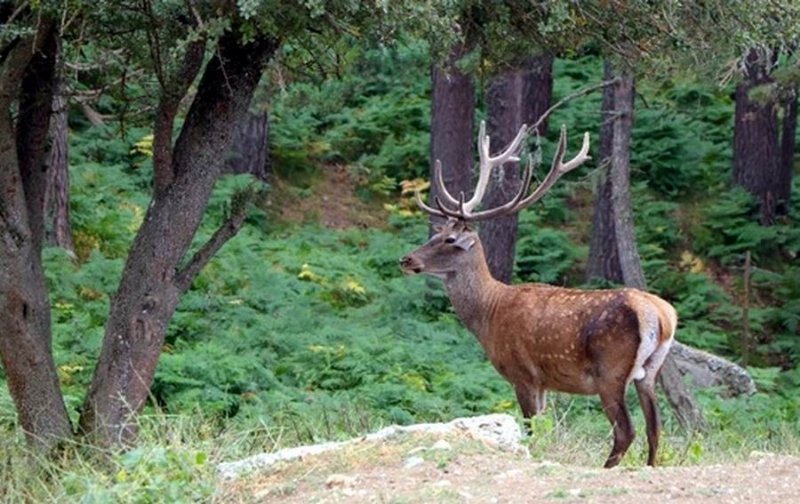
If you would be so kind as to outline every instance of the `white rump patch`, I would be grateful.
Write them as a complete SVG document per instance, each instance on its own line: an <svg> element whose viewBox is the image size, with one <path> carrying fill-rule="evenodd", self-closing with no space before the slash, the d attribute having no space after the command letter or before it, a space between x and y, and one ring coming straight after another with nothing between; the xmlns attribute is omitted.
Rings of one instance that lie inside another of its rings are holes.
<svg viewBox="0 0 800 504"><path fill-rule="evenodd" d="M635 361L627 381L645 379L647 372L645 364L650 357L659 349L658 341L659 337L660 326L658 314L655 308L648 303L647 307L639 313L640 342Z"/></svg>

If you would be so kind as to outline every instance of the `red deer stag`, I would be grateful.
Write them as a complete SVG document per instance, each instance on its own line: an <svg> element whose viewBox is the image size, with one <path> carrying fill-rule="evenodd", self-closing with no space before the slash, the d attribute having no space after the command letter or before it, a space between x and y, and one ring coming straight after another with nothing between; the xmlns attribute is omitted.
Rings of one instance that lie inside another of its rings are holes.
<svg viewBox="0 0 800 504"><path fill-rule="evenodd" d="M479 177L473 197L466 202L463 192L458 200L448 192L443 182L441 164L437 161L434 171L439 196L435 197L435 207L426 205L417 194L417 203L425 212L449 219L426 244L401 259L402 269L408 274L425 273L442 279L455 310L466 327L474 333L494 366L513 386L525 420L544 410L546 389L578 394L599 394L606 414L613 426L614 444L604 467L610 468L618 464L636 435L625 400L628 383L634 381L644 414L649 448L648 465L655 465L660 432L660 418L655 393L656 378L669 351L677 322L676 312L670 304L655 295L629 288L614 290L578 290L539 284L505 285L492 277L487 266L482 245L470 223L517 212L541 199L560 177L588 160L589 134L585 134L582 148L575 158L565 163L566 131L563 127L550 172L530 195L532 166L528 163L520 190L512 200L498 207L476 211L489 183L492 169L510 161L516 161L526 132L526 125L503 152L494 157L489 155L489 140L482 123L478 143L480 159Z"/></svg>

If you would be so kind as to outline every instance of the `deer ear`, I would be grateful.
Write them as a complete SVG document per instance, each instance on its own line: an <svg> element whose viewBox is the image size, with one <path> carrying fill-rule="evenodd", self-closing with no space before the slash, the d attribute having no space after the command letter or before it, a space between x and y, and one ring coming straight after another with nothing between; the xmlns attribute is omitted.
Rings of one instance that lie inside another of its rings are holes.
<svg viewBox="0 0 800 504"><path fill-rule="evenodd" d="M474 246L476 241L474 236L467 234L461 234L454 243L454 247L455 246L465 251L470 250Z"/></svg>

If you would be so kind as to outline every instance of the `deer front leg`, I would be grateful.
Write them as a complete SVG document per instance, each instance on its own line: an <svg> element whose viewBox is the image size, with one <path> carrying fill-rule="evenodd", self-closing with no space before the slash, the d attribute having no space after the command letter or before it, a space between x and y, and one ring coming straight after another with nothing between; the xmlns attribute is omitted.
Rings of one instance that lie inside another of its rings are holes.
<svg viewBox="0 0 800 504"><path fill-rule="evenodd" d="M532 434L530 426L530 418L544 410L546 401L545 391L542 387L518 385L515 388L515 393L523 415L526 435L530 436Z"/></svg>

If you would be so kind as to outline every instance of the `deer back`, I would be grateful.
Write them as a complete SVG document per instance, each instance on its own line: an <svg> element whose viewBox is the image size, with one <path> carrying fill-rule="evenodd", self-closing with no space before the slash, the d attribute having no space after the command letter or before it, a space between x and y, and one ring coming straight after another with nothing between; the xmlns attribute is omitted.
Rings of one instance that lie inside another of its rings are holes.
<svg viewBox="0 0 800 504"><path fill-rule="evenodd" d="M608 290L574 290L539 284L506 286L491 316L491 321L487 324L488 334L479 337L492 363L511 383L535 383L545 388L574 393L593 394L608 380L628 382L637 376L645 361L658 347L672 338L676 321L673 308L660 298L634 289Z"/></svg>

